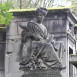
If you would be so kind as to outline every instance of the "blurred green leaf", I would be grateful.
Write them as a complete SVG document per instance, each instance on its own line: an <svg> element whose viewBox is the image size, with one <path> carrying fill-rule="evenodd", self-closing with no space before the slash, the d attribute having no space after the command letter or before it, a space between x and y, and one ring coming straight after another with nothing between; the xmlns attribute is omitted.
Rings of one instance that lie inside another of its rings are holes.
<svg viewBox="0 0 77 77"><path fill-rule="evenodd" d="M0 24L9 25L10 25L11 20L14 18L13 15L13 13L6 12L10 9L11 5L7 2L4 4L0 3Z"/></svg>

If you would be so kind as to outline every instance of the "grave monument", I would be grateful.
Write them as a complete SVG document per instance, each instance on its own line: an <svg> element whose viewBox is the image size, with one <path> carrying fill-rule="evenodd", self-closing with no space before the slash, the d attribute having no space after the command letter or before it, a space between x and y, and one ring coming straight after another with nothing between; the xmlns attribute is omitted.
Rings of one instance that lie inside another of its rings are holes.
<svg viewBox="0 0 77 77"><path fill-rule="evenodd" d="M61 73L60 75L61 70L65 69L65 65L64 67L63 65L60 59L61 59L63 54L64 50L63 42L59 41L55 41L53 38L53 35L52 35L48 33L46 28L42 23L44 19L47 14L47 12L48 12L46 8L40 7L42 8L38 8L36 11L36 13L35 18L27 23L27 27L25 24L22 23L18 25L23 29L21 36L22 37L21 40L23 46L21 52L22 50L22 58L20 62L20 67L19 69L25 72L24 73L22 76L23 77L62 77ZM23 52L26 52L26 54L25 56ZM58 51L58 55L57 53Z"/></svg>

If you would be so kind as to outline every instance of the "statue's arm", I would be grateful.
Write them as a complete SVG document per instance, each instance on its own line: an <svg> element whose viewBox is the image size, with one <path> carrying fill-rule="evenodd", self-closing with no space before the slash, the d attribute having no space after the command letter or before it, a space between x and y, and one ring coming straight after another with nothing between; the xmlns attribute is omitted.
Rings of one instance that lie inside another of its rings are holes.
<svg viewBox="0 0 77 77"><path fill-rule="evenodd" d="M38 41L39 41L44 38L41 37L41 36L35 33L29 33L29 35L26 35L33 40Z"/></svg>

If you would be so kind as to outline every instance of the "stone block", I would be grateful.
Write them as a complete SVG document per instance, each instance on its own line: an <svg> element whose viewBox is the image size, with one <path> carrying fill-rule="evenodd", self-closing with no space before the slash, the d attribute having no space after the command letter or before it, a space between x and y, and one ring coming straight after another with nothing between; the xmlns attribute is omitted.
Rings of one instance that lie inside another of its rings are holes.
<svg viewBox="0 0 77 77"><path fill-rule="evenodd" d="M21 23L22 19L22 15L21 17L16 17L16 15L12 21L13 21L17 22L15 21L19 22L20 21Z"/></svg>
<svg viewBox="0 0 77 77"><path fill-rule="evenodd" d="M62 77L61 73L60 75L60 70L58 69L50 69L44 70L42 69L38 70L39 69L35 70L25 71L23 75L20 77Z"/></svg>
<svg viewBox="0 0 77 77"><path fill-rule="evenodd" d="M76 64L77 67L77 55L73 55L69 57L69 60L72 64Z"/></svg>
<svg viewBox="0 0 77 77"><path fill-rule="evenodd" d="M7 35L6 37L7 41L9 39L21 39L21 35L19 35L15 34L17 35Z"/></svg>
<svg viewBox="0 0 77 77"><path fill-rule="evenodd" d="M7 26L6 31L6 35L12 35L10 36L15 35L17 34L17 22L12 22L10 26Z"/></svg>

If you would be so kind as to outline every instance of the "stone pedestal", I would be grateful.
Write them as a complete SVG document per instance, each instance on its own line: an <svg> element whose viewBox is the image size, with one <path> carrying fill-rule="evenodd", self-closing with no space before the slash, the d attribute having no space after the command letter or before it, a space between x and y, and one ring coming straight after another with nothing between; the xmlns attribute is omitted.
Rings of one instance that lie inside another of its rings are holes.
<svg viewBox="0 0 77 77"><path fill-rule="evenodd" d="M43 69L45 70L41 69L36 69L38 70L25 70L23 75L20 77L62 77L61 73L60 75L60 70L58 69L45 69L47 70Z"/></svg>

